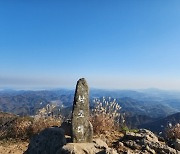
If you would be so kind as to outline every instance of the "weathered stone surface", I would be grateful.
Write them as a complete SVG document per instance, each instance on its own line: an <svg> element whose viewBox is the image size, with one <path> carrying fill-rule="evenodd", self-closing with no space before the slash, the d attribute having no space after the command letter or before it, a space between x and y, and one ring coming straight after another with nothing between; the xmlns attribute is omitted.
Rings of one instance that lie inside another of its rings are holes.
<svg viewBox="0 0 180 154"><path fill-rule="evenodd" d="M70 120L66 120L68 121L64 121L61 125L60 128L64 130L64 134L69 136L73 135L70 133L72 133L71 131L71 127L72 125Z"/></svg>
<svg viewBox="0 0 180 154"><path fill-rule="evenodd" d="M61 149L55 154L117 154L117 151L108 147L106 143L99 139L93 139L95 140L91 143L69 143L63 146L62 149Z"/></svg>
<svg viewBox="0 0 180 154"><path fill-rule="evenodd" d="M58 150L62 148L62 146L66 144L66 140L64 135L64 131L61 129L57 127L52 127L44 130L37 135L32 138L28 147L27 152L26 150L25 154L55 154Z"/></svg>
<svg viewBox="0 0 180 154"><path fill-rule="evenodd" d="M89 91L87 83L85 79L83 78L77 81L76 90L75 92L73 108L72 115L72 141L75 143L81 143L92 142L93 132L93 128L89 120Z"/></svg>
<svg viewBox="0 0 180 154"><path fill-rule="evenodd" d="M154 142L158 142L158 137L155 135L150 131L146 129L140 129L138 133L132 132L126 132L126 135L123 137L129 140L140 140L145 138L149 141Z"/></svg>
<svg viewBox="0 0 180 154"><path fill-rule="evenodd" d="M174 143L174 145L175 149L180 151L180 139L176 139Z"/></svg>
<svg viewBox="0 0 180 154"><path fill-rule="evenodd" d="M164 143L158 140L158 137L150 131L145 129L140 129L137 133L131 132L127 132L123 138L121 139L121 143L123 143L123 145L133 151L130 152L133 153L138 154L143 151L143 153L149 153L154 154L158 153L163 154L176 154L180 152L170 147L164 142ZM121 148L123 147L124 148L122 145Z"/></svg>

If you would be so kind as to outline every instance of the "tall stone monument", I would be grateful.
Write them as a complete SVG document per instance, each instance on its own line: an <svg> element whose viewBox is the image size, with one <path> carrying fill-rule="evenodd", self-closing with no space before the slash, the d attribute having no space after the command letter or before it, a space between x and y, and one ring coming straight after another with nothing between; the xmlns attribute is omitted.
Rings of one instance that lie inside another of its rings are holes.
<svg viewBox="0 0 180 154"><path fill-rule="evenodd" d="M72 139L73 143L85 143L92 142L93 133L93 129L92 125L89 120L89 91L87 83L85 79L84 78L80 78L77 83L76 88L74 99L73 109L72 114Z"/></svg>

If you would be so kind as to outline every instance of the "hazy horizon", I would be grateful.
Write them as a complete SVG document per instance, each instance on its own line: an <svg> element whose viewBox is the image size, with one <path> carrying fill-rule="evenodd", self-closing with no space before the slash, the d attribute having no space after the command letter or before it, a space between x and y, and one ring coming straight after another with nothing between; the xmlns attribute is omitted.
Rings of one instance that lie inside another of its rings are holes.
<svg viewBox="0 0 180 154"><path fill-rule="evenodd" d="M42 91L40 90L45 91L43 90L47 91L62 90L75 90L76 86L76 82L74 85L75 86L68 86L70 87L66 86L24 86L26 85L22 86L2 86L0 87L0 91L12 91L10 90L15 91ZM163 89L154 87L144 88L118 88L102 87L97 87L89 86L90 90L97 90L114 91L139 91L139 92L148 90L149 92L149 90L153 92L158 91L180 92L180 89L165 89L165 88Z"/></svg>
<svg viewBox="0 0 180 154"><path fill-rule="evenodd" d="M166 0L154 1L135 1L131 0L127 1L123 1L115 0L110 2L106 0L78 1L56 1L52 3L52 1L13 1L0 1L0 19L2 24L0 26L0 89L6 88L25 89L36 89L41 87L52 88L71 88L75 87L77 80L82 77L85 77L90 87L105 89L140 89L155 88L169 90L180 90L180 51L180 19L180 1L170 1Z"/></svg>

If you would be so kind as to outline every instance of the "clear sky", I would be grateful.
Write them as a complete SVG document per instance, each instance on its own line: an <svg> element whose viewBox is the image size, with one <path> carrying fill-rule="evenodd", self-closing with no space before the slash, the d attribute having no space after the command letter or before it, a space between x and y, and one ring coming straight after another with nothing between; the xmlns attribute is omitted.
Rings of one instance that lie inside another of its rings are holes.
<svg viewBox="0 0 180 154"><path fill-rule="evenodd" d="M5 87L14 88L22 88L26 89L30 88L51 87L49 88L66 87L64 88L74 87L78 78L85 77L91 87L102 88L130 89L141 88L180 89L180 0L88 0L5 0L0 0L0 89Z"/></svg>

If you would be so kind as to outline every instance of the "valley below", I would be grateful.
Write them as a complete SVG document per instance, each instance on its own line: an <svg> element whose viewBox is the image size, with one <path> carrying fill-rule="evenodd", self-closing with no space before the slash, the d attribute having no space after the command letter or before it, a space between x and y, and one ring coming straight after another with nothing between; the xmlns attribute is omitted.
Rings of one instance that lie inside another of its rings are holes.
<svg viewBox="0 0 180 154"><path fill-rule="evenodd" d="M93 108L95 105L93 101L95 99L99 99L99 101L103 101L103 97L104 98L109 101L116 99L116 101L121 107L120 113L124 116L126 120L125 122L128 127L133 128L139 128L143 127L148 128L153 131L158 132L162 131L162 127L166 127L170 123L174 124L179 122L180 102L180 93L177 92L165 91L154 89L134 91L132 90L116 90L118 91L102 90L92 89L90 92L90 108ZM37 91L0 91L0 111L2 112L11 113L15 115L22 116L34 116L38 114L42 109L47 107L47 105L53 105L53 112L55 115L60 114L65 117L71 117L71 112L74 96L74 90L69 90L61 89L59 90L55 90L47 91L49 90ZM156 129L151 127L151 125L156 127ZM158 126L154 124L158 122Z"/></svg>

